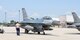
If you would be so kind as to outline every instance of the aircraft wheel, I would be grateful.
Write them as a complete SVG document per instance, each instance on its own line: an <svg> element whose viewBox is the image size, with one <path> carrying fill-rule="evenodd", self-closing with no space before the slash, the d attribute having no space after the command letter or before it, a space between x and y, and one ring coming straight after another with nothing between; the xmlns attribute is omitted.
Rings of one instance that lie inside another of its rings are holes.
<svg viewBox="0 0 80 40"><path fill-rule="evenodd" d="M80 31L80 27L77 27L78 31Z"/></svg>
<svg viewBox="0 0 80 40"><path fill-rule="evenodd" d="M3 35L4 31L2 28L0 33L2 33Z"/></svg>
<svg viewBox="0 0 80 40"><path fill-rule="evenodd" d="M43 32L43 35L45 35L45 32Z"/></svg>
<svg viewBox="0 0 80 40"><path fill-rule="evenodd" d="M37 33L40 34L40 32Z"/></svg>
<svg viewBox="0 0 80 40"><path fill-rule="evenodd" d="M2 30L2 35L4 32L4 30Z"/></svg>
<svg viewBox="0 0 80 40"><path fill-rule="evenodd" d="M29 30L25 29L25 33L29 33Z"/></svg>

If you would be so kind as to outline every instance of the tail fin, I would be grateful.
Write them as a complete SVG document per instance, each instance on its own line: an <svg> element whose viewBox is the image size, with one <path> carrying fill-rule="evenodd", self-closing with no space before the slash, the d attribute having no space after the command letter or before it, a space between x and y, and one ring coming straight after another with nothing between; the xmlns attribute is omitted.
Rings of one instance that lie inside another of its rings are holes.
<svg viewBox="0 0 80 40"><path fill-rule="evenodd" d="M72 12L73 18L75 23L79 23L80 21L80 20L76 13L74 12Z"/></svg>
<svg viewBox="0 0 80 40"><path fill-rule="evenodd" d="M22 8L23 17L23 21L24 21L28 18L25 8Z"/></svg>

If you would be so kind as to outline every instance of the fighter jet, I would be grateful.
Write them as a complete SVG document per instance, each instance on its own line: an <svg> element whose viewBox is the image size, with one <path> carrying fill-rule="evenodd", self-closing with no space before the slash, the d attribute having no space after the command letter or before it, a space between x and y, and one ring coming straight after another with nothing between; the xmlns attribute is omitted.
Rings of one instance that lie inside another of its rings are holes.
<svg viewBox="0 0 80 40"><path fill-rule="evenodd" d="M72 12L73 17L74 21L74 22L73 26L74 24L79 31L80 31L80 19L75 12Z"/></svg>
<svg viewBox="0 0 80 40"><path fill-rule="evenodd" d="M39 19L29 18L27 15L25 8L22 8L23 19L24 20L20 22L21 26L21 27L25 29L25 33L29 33L30 29L32 32L37 32L39 35L41 31L42 33L43 31L44 36L45 34L44 30L54 30L50 28L52 24L52 19Z"/></svg>

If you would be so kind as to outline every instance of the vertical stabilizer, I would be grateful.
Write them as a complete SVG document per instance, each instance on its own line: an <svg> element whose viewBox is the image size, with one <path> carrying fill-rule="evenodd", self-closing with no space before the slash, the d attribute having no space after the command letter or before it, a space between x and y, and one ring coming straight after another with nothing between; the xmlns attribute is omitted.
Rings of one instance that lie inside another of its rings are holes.
<svg viewBox="0 0 80 40"><path fill-rule="evenodd" d="M73 18L75 23L79 23L80 21L80 20L76 13L74 12L72 12Z"/></svg>
<svg viewBox="0 0 80 40"><path fill-rule="evenodd" d="M23 20L24 21L28 18L25 8L22 8Z"/></svg>

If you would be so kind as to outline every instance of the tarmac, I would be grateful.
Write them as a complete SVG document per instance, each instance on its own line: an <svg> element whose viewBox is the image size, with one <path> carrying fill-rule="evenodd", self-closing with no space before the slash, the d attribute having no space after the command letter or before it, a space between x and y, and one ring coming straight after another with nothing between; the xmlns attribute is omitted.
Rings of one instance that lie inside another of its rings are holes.
<svg viewBox="0 0 80 40"><path fill-rule="evenodd" d="M21 28L21 29L20 33L21 31L20 36L17 36L16 33L15 27L3 27L3 28L5 32L2 34L0 34L0 40L80 40L80 33L77 29L73 28L53 28L53 30L51 31L45 31L46 33L46 35L42 35L42 32L40 35L36 33L30 31L29 34L25 34L24 31L25 30Z"/></svg>

